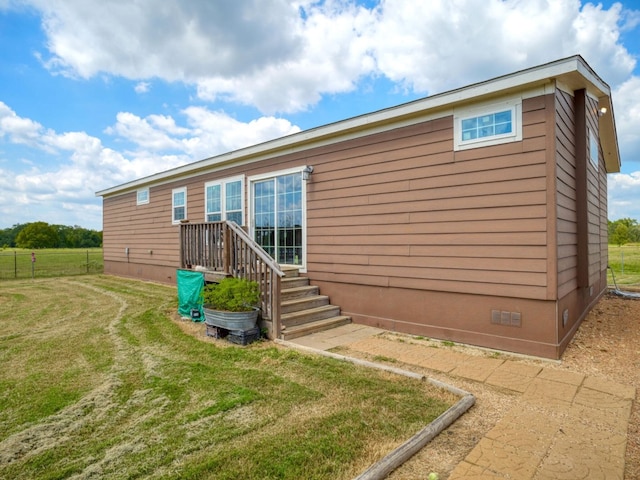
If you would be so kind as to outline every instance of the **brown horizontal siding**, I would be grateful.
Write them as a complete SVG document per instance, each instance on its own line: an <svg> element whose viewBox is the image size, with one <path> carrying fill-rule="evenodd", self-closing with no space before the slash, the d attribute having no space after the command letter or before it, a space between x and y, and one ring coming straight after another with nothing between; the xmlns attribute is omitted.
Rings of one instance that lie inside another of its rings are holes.
<svg viewBox="0 0 640 480"><path fill-rule="evenodd" d="M489 259L510 259L514 258L525 259L544 259L546 255L546 246L501 246L481 245L459 246L454 250L445 245L404 245L385 246L385 253L390 256L403 256L426 257L433 256L455 258ZM368 245L340 245L320 244L314 247L314 251L311 255L321 255L325 256L331 254L346 256L366 256L379 254L380 250L376 244Z"/></svg>
<svg viewBox="0 0 640 480"><path fill-rule="evenodd" d="M538 99L524 101L523 109L524 141L451 153L453 129L452 119L438 121L437 128L414 129L411 135L388 136L384 142L375 142L376 149L348 150L349 159L335 151L330 159L316 158L316 171L308 187L308 271L313 280L482 294L510 295L545 299L548 280L547 254L546 169L547 101Z"/></svg>
<svg viewBox="0 0 640 480"><path fill-rule="evenodd" d="M323 202L318 205L310 203L308 207L308 217L312 226L312 219L334 215L339 216L367 216L400 212L411 213L429 211L449 211L456 215L457 210L469 210L518 206L526 206L545 205L545 191L539 191L529 192L525 191L520 193L495 194L472 196L461 198L454 197L448 198L440 198L418 202L386 203L379 203L371 205L361 200L362 204L353 206L348 204L352 202L348 198L341 203L337 201L329 206Z"/></svg>

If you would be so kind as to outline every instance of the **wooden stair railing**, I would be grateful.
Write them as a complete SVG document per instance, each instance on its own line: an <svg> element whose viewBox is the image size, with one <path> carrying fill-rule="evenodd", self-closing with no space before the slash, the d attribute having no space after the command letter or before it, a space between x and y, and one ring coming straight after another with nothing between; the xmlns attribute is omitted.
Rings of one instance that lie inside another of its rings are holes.
<svg viewBox="0 0 640 480"><path fill-rule="evenodd" d="M261 312L263 319L268 318L271 322L271 338L279 338L281 331L281 279L284 275L277 262L240 227L233 222L223 221L196 224L186 223L180 225L180 255L182 268L190 268L200 266L212 271L223 273L257 282L261 293Z"/></svg>

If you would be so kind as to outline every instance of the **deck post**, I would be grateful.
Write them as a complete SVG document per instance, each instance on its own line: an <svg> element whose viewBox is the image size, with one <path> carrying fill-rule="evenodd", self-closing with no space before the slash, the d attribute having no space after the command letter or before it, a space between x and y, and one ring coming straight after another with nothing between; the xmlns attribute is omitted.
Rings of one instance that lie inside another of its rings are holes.
<svg viewBox="0 0 640 480"><path fill-rule="evenodd" d="M231 262L230 258L231 246L231 234L230 230L226 224L223 224L223 271L228 274L231 273Z"/></svg>
<svg viewBox="0 0 640 480"><path fill-rule="evenodd" d="M279 338L281 331L280 317L281 303L280 299L281 285L281 278L275 271L271 270L271 299L271 310L272 332L273 338Z"/></svg>

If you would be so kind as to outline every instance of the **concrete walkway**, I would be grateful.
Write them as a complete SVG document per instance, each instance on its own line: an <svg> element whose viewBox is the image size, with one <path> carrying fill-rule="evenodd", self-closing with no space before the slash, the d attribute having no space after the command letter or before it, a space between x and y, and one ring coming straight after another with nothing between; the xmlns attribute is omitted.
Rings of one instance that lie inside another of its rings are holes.
<svg viewBox="0 0 640 480"><path fill-rule="evenodd" d="M340 346L366 354L391 358L403 363L435 371L451 377L449 383L454 385L457 377L473 381L521 395L521 402L506 413L498 423L481 439L466 457L449 475L450 480L518 479L529 480L623 479L628 422L636 389L603 379L529 363L517 360L465 354L445 348L431 348L414 343L393 341L379 336L383 331L372 327L350 324L331 330L295 339L294 343L320 350L327 350Z"/></svg>

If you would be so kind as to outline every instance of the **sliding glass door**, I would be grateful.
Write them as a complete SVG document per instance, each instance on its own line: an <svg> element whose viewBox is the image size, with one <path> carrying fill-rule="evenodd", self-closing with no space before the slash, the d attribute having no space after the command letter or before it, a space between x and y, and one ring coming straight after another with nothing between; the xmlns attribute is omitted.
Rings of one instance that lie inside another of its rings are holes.
<svg viewBox="0 0 640 480"><path fill-rule="evenodd" d="M304 244L303 233L304 226L303 203L303 191L304 185L301 172L296 172L263 179L252 182L252 200L254 239L260 245L280 264L293 265L302 265Z"/></svg>

